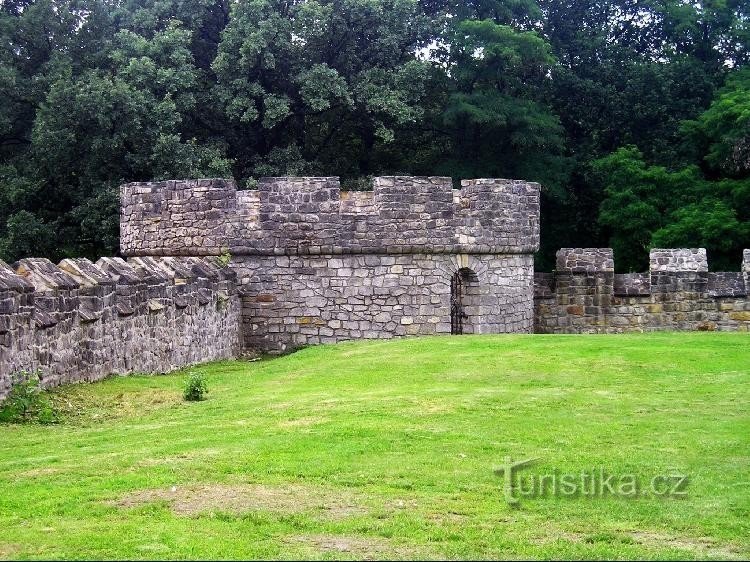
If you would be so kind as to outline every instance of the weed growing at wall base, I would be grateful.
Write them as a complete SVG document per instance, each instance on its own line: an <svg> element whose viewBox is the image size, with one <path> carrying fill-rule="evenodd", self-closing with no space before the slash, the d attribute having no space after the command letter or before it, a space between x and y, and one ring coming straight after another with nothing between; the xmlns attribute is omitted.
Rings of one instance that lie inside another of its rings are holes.
<svg viewBox="0 0 750 562"><path fill-rule="evenodd" d="M26 423L35 422L43 424L50 424L58 422L58 416L52 404L42 390L39 371L30 372L23 371L11 375L11 379L16 381L12 386L10 393L0 405L0 422L11 423Z"/></svg>
<svg viewBox="0 0 750 562"><path fill-rule="evenodd" d="M226 248L222 248L221 254L216 258L216 262L220 267L224 268L228 267L231 261L232 256L229 248L224 247Z"/></svg>

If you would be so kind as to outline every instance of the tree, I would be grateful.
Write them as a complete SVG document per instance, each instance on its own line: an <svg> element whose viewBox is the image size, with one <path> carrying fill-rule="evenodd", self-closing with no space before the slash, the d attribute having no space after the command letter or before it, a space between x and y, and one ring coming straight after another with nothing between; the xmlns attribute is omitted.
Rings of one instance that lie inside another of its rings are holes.
<svg viewBox="0 0 750 562"><path fill-rule="evenodd" d="M649 166L644 160L643 154L636 147L626 147L594 162L592 167L594 175L603 187L604 199L598 221L610 231L609 243L614 250L616 267L626 271L644 271L648 268L647 253L653 245L654 234L669 223L670 217L674 210L690 203L704 191L706 186L697 167L693 166L678 172L672 172L661 166ZM697 241L688 245L693 247Z"/></svg>
<svg viewBox="0 0 750 562"><path fill-rule="evenodd" d="M465 20L459 24L451 38L449 50L451 89L442 117L442 126L450 131L452 151L438 166L441 171L457 177L513 177L541 181L549 191L558 188L565 180L565 160L561 157L563 132L558 119L543 102L543 93L549 69L554 60L545 41L534 32L519 32L509 26L497 24L490 20Z"/></svg>
<svg viewBox="0 0 750 562"><path fill-rule="evenodd" d="M319 173L349 175L370 174L379 171L374 156L379 146L393 141L395 127L418 122L423 114L420 106L429 66L415 58L416 50L428 42L430 23L420 12L415 0L326 0L292 3L276 0L253 0L233 5L231 20L224 33L213 68L217 75L216 96L221 100L232 131L232 154L236 159L235 174L241 177L264 174Z"/></svg>
<svg viewBox="0 0 750 562"><path fill-rule="evenodd" d="M689 121L684 124L683 131L689 139L689 149L695 158L703 155L703 165L706 173L713 177L725 177L741 179L750 178L750 70L746 69L734 73L728 80L726 85L719 93L718 97L705 112L700 115L697 120Z"/></svg>
<svg viewBox="0 0 750 562"><path fill-rule="evenodd" d="M702 246L708 249L711 266L715 269L735 270L739 266L741 251L750 244L750 171L747 166L746 146L750 135L750 81L748 71L744 70L733 74L710 107L695 120L685 122L682 129L688 140L689 153L693 156L694 164L672 171L662 166L648 165L642 153L635 148L623 148L593 163L594 172L605 193L599 222L610 230L610 242L615 250L618 266L626 268L643 268L648 248L656 246L665 247Z"/></svg>
<svg viewBox="0 0 750 562"><path fill-rule="evenodd" d="M3 42L4 79L2 86L21 101L9 107L4 134L23 139L22 146L3 153L8 180L1 184L8 219L0 222L0 251L8 261L35 252L55 258L84 254L93 257L117 250L117 186L124 181L228 174L230 170L221 146L198 142L183 133L184 116L196 110L196 91L200 84L191 49L191 34L174 19L144 35L118 27L116 16L107 15L102 2L63 2L55 4L47 0L3 13L0 29L8 41Z"/></svg>

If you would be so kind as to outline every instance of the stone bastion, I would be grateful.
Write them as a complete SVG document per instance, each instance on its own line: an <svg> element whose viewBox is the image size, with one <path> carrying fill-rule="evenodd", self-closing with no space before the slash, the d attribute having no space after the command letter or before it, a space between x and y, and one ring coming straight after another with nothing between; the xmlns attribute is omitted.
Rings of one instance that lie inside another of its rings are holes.
<svg viewBox="0 0 750 562"><path fill-rule="evenodd" d="M372 191L341 192L338 177L261 178L257 190L239 191L230 180L171 181L127 184L122 187L121 250L126 256L189 256L230 255L230 268L236 272L242 304L242 336L245 349L279 352L300 346L354 339L424 334L532 332L533 324L533 252L539 248L539 184L489 178L463 181L461 189L453 189L450 177L375 177Z"/></svg>

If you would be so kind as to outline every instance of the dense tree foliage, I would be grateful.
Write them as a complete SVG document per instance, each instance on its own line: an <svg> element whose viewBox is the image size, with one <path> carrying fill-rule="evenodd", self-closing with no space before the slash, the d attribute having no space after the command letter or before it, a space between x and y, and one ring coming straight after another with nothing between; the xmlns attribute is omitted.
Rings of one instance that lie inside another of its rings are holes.
<svg viewBox="0 0 750 562"><path fill-rule="evenodd" d="M600 223L611 230L611 242L619 256L632 266L644 268L648 247L673 247L700 246L709 249L711 262L719 269L736 269L738 257L750 239L750 71L744 70L734 74L709 108L693 121L684 121L681 131L696 163L673 169L648 164L640 151L633 147L622 148L611 154L593 162L592 166L600 184L604 186L605 197L601 208Z"/></svg>
<svg viewBox="0 0 750 562"><path fill-rule="evenodd" d="M554 250L561 245L613 246L621 269L644 269L649 246L707 246L715 267L737 268L740 248L750 246L750 75L750 4L742 0L477 0L456 2L451 0L0 0L0 257L10 261L24 255L95 256L117 252L117 187L121 182L173 177L233 176L245 187L261 175L300 174L340 175L350 188L365 187L367 176L392 173L449 175L455 178L497 176L536 180L543 184L543 243L539 267L550 267Z"/></svg>

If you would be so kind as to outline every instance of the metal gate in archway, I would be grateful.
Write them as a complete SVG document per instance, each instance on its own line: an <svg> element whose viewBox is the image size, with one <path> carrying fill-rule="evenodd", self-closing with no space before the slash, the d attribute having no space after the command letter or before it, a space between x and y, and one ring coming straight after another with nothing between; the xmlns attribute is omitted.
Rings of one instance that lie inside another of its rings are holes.
<svg viewBox="0 0 750 562"><path fill-rule="evenodd" d="M466 316L463 304L464 289L463 284L463 276L461 271L457 271L452 277L451 282L451 334L455 335L459 335L463 334L463 321Z"/></svg>

